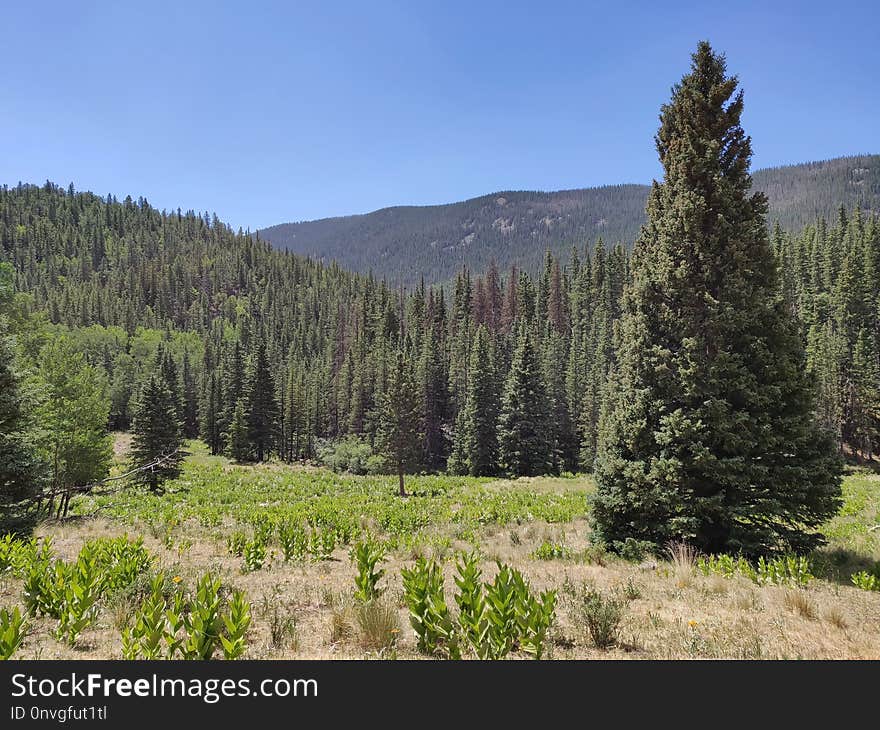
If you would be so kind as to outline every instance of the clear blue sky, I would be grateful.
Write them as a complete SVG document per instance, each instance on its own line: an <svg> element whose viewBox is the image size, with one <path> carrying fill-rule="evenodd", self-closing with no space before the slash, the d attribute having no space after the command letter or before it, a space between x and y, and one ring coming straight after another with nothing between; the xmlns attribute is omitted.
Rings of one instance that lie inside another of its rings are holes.
<svg viewBox="0 0 880 730"><path fill-rule="evenodd" d="M747 96L744 123L754 142L756 168L880 150L880 5L876 2L579 2L262 2L7 2L2 12L4 64L0 85L0 183L53 181L102 194L144 196L157 207L211 210L236 227L256 228L281 222L368 211L389 205L451 202L502 189L559 189L622 182L647 182L660 173L653 145L659 107L688 66L690 52L703 37L727 54L729 68L739 75Z"/></svg>

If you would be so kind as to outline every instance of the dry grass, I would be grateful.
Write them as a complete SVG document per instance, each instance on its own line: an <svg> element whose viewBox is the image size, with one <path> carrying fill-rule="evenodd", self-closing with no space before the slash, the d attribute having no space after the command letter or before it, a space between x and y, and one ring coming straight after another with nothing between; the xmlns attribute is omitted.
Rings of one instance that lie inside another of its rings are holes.
<svg viewBox="0 0 880 730"><path fill-rule="evenodd" d="M823 619L840 630L846 630L848 626L845 613L840 606L832 604L825 607L822 613Z"/></svg>
<svg viewBox="0 0 880 730"><path fill-rule="evenodd" d="M695 578L695 567L698 554L695 548L688 544L683 542L677 542L670 545L667 551L672 567L672 571L675 579L675 583L678 588L688 588L693 585Z"/></svg>
<svg viewBox="0 0 880 730"><path fill-rule="evenodd" d="M817 612L815 603L810 597L805 590L799 589L790 589L785 591L783 601L786 608L804 618L812 620L816 618Z"/></svg>
<svg viewBox="0 0 880 730"><path fill-rule="evenodd" d="M359 646L366 651L386 651L392 648L397 641L401 632L398 613L395 608L382 599L378 599L357 605L354 610L355 619L358 629Z"/></svg>
<svg viewBox="0 0 880 730"><path fill-rule="evenodd" d="M586 518L560 526L534 522L506 526L490 525L463 541L452 526L436 525L437 535L452 539L444 563L448 605L453 606L453 550L480 548L484 580L491 580L495 575L494 556L520 569L536 590L560 589L560 602L554 633L553 658L731 658L880 659L880 594L857 590L842 579L837 583L815 579L806 590L757 585L744 577L704 576L693 568L693 556L685 549L672 550L669 562L627 563L590 544ZM331 561L285 564L276 553L259 571L242 575L241 560L226 553L225 539L236 526L203 527L195 522L176 526L172 549L166 549L161 535L144 534L145 545L157 558L157 567L191 585L204 571L218 572L227 586L243 589L251 599L253 619L245 658L312 659L376 656L420 657L403 603L400 570L413 562L410 550L391 552L385 564L384 597L379 605L360 610L352 601L354 571L345 548L338 548ZM73 650L53 639L54 619L37 618L16 658L121 659L120 627L129 619L133 606L121 600L102 609L95 625L84 632L80 645ZM624 603L614 646L598 649L582 619L567 608L564 588L587 585ZM44 524L37 533L52 536L55 552L71 560L87 538L141 532L125 525L98 518ZM544 539L562 539L574 557L539 561L532 554ZM21 581L7 576L0 580L0 606L21 605ZM538 482L543 489L575 487L568 479ZM873 551L875 537L859 533L860 544ZM193 545L180 553L178 546L187 540Z"/></svg>

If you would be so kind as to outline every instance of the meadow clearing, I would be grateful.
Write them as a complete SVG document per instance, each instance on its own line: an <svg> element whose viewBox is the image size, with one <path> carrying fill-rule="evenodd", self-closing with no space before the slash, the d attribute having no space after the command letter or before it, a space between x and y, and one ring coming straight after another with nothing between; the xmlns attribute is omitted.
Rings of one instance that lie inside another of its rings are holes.
<svg viewBox="0 0 880 730"><path fill-rule="evenodd" d="M51 557L73 564L84 545L102 538L142 539L144 560L129 578L97 597L75 635L61 636L57 615L30 616L15 659L123 658L123 632L137 620L150 592L150 576L161 572L167 584L182 593L195 590L201 576L210 572L223 583L219 594L225 607L237 590L250 604L251 620L237 653L244 658L422 658L411 624L401 574L420 556L435 559L444 572L446 605L456 615L456 558L474 552L485 582L495 577L499 562L519 570L535 592L556 590L555 609L543 656L556 659L655 659L680 658L811 659L880 658L880 581L870 579L880 564L880 476L865 470L851 470L844 481L844 508L825 528L829 544L806 560L755 567L729 557L697 556L680 545L665 559L634 556L632 561L613 556L591 543L588 516L594 482L586 475L505 480L419 475L408 479L409 498L398 498L396 477L339 475L317 467L271 464L241 466L208 454L201 442L192 442L183 473L160 494L129 488L104 496L83 496L75 502L71 519L37 525L34 536L48 538ZM366 606L355 598L357 569L351 549L369 536L382 555L376 567L381 596ZM28 610L28 571L10 560L0 578L0 608ZM528 657L514 645L510 658ZM124 459L123 441L116 454Z"/></svg>

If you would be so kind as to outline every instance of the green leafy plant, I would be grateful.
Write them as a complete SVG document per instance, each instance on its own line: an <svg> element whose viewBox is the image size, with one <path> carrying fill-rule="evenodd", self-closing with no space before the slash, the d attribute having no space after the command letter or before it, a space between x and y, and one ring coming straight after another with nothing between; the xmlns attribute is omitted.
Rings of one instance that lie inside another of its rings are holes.
<svg viewBox="0 0 880 730"><path fill-rule="evenodd" d="M180 647L182 658L189 660L210 660L220 640L220 631L223 623L220 614L221 598L220 594L221 582L219 578L207 573L198 580L195 594L190 601L189 610L181 616L186 636Z"/></svg>
<svg viewBox="0 0 880 730"><path fill-rule="evenodd" d="M358 572L355 578L355 599L361 602L367 602L378 598L383 591L377 585L386 572L381 568L377 569L377 565L385 558L385 550L382 545L367 538L353 547L351 551L351 558L356 563Z"/></svg>
<svg viewBox="0 0 880 730"><path fill-rule="evenodd" d="M259 571L263 566L265 562L267 554L267 544L262 536L258 536L247 542L244 549L242 571L243 573Z"/></svg>
<svg viewBox="0 0 880 730"><path fill-rule="evenodd" d="M555 611L557 599L557 593L553 590L544 591L536 597L519 571L513 571L513 579L516 591L516 618L519 644L523 651L532 655L538 660L543 657L546 646L548 632L555 619Z"/></svg>
<svg viewBox="0 0 880 730"><path fill-rule="evenodd" d="M248 542L248 537L244 532L236 531L226 539L227 552L234 557L242 557Z"/></svg>
<svg viewBox="0 0 880 730"><path fill-rule="evenodd" d="M863 590L870 591L880 591L880 577L867 571L861 571L852 575L851 578L852 584Z"/></svg>
<svg viewBox="0 0 880 730"><path fill-rule="evenodd" d="M278 531L278 538L282 551L285 562L289 562L294 561L298 562L304 559L308 550L308 541L306 532L299 525L292 522L287 522L280 525Z"/></svg>
<svg viewBox="0 0 880 730"><path fill-rule="evenodd" d="M131 660L140 658L151 660L162 658L163 646L169 637L169 629L166 615L167 601L164 593L165 575L161 573L153 577L149 594L145 598L141 607L134 617L133 624L122 630L122 642L123 658Z"/></svg>
<svg viewBox="0 0 880 730"><path fill-rule="evenodd" d="M459 624L464 639L480 659L488 659L491 649L488 641L489 623L486 614L486 605L481 580L482 572L478 564L478 557L474 552L461 557L457 562L457 573L455 580L458 591L454 597L459 610Z"/></svg>
<svg viewBox="0 0 880 730"><path fill-rule="evenodd" d="M0 660L8 660L21 645L27 633L28 625L26 618L16 605L11 611L6 608L0 609Z"/></svg>
<svg viewBox="0 0 880 730"><path fill-rule="evenodd" d="M64 586L67 576L67 566L61 561L52 560L44 544L44 549L37 553L24 569L23 582L23 598L28 613L34 616L45 615L60 619L64 598Z"/></svg>
<svg viewBox="0 0 880 730"><path fill-rule="evenodd" d="M534 551L533 556L540 560L566 559L571 557L571 550L562 543L557 543L546 540Z"/></svg>
<svg viewBox="0 0 880 730"><path fill-rule="evenodd" d="M94 563L95 570L99 576L101 594L114 594L130 586L143 574L149 571L153 559L144 546L142 537L132 541L126 536L114 538L100 538L87 542L80 551L78 560L88 559Z"/></svg>
<svg viewBox="0 0 880 730"><path fill-rule="evenodd" d="M517 605L520 588L517 582L516 572L508 566L498 563L498 571L493 582L485 586L488 628L489 659L502 659L516 647L519 636L517 617Z"/></svg>
<svg viewBox="0 0 880 730"><path fill-rule="evenodd" d="M67 642L69 646L74 646L81 632L92 623L96 616L98 608L97 604L102 588L102 578L98 562L92 551L84 547L77 561L66 573L63 583L61 604L59 614L59 621L56 631L56 637Z"/></svg>
<svg viewBox="0 0 880 730"><path fill-rule="evenodd" d="M427 654L459 659L460 653L456 628L450 616L444 595L444 582L441 568L434 560L428 561L421 556L412 568L401 570L404 587L404 599L410 614L410 621L417 637L417 643L419 650Z"/></svg>
<svg viewBox="0 0 880 730"><path fill-rule="evenodd" d="M227 634L219 636L224 655L227 660L238 659L244 652L246 648L245 635L251 623L250 604L246 601L244 592L238 590L233 592L228 608L228 612L221 617Z"/></svg>

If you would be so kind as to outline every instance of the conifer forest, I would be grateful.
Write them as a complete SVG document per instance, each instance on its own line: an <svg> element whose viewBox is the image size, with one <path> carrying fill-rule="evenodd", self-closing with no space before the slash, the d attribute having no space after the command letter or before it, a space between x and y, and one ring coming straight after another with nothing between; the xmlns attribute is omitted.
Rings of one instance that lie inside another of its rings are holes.
<svg viewBox="0 0 880 730"><path fill-rule="evenodd" d="M834 168L839 187L804 177L786 194L826 196L784 216L774 170L762 173L767 194L752 184L752 141L740 120L749 96L723 54L700 42L661 109L655 141L663 176L649 188L643 220L619 225L620 238L578 237L578 227L521 240L519 260L495 233L475 255L417 276L294 253L260 232L233 229L214 214L154 208L145 198L103 196L53 182L4 184L0 193L0 536L0 655L117 658L435 657L851 658L880 656L880 477L880 157L842 158ZM434 235L414 211L405 224L426 240ZM334 245L357 249L356 231L346 228ZM198 633L198 612L209 611L216 631ZM503 622L504 600L515 619Z"/></svg>

